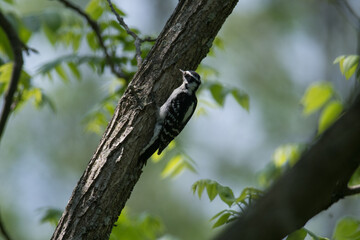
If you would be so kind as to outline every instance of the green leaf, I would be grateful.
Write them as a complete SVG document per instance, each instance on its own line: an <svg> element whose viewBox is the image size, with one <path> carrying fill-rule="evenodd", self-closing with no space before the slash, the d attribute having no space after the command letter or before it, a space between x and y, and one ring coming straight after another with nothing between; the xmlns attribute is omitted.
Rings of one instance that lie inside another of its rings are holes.
<svg viewBox="0 0 360 240"><path fill-rule="evenodd" d="M85 119L86 124L85 129L88 131L93 132L100 135L101 134L103 133L106 125L107 125L108 121L108 120L103 112L97 111L92 114L89 114Z"/></svg>
<svg viewBox="0 0 360 240"><path fill-rule="evenodd" d="M288 235L288 238L287 236L286 240L304 240L307 235L307 231L302 228Z"/></svg>
<svg viewBox="0 0 360 240"><path fill-rule="evenodd" d="M246 200L249 199L255 199L259 198L262 194L262 191L258 189L249 187L246 188L245 187L241 193L238 198L236 198L235 202L238 203L242 203L246 205L247 204Z"/></svg>
<svg viewBox="0 0 360 240"><path fill-rule="evenodd" d="M57 41L58 41L58 37L56 33L57 32L54 32L51 28L46 25L43 25L43 31L45 35L51 44L54 46Z"/></svg>
<svg viewBox="0 0 360 240"><path fill-rule="evenodd" d="M318 133L320 134L328 128L340 115L342 113L343 107L342 103L339 101L333 101L329 103L328 103L322 112L319 120L318 127Z"/></svg>
<svg viewBox="0 0 360 240"><path fill-rule="evenodd" d="M200 180L196 182L192 185L193 194L195 194L196 190L198 191L198 196L200 200L202 195L202 194L205 187L205 182L204 180Z"/></svg>
<svg viewBox="0 0 360 240"><path fill-rule="evenodd" d="M55 68L55 70L57 73L65 82L69 82L68 76L67 75L65 71L62 67L61 65L57 65Z"/></svg>
<svg viewBox="0 0 360 240"><path fill-rule="evenodd" d="M77 65L72 62L68 62L67 64L69 68L72 73L76 78L77 80L81 80L81 74L79 70Z"/></svg>
<svg viewBox="0 0 360 240"><path fill-rule="evenodd" d="M119 15L124 17L125 15L126 17L126 14L116 6L117 5L113 3L113 7L114 9Z"/></svg>
<svg viewBox="0 0 360 240"><path fill-rule="evenodd" d="M210 221L211 221L217 218L221 215L225 213L225 212L229 212L228 211L226 208L225 210L223 210L219 212L210 219Z"/></svg>
<svg viewBox="0 0 360 240"><path fill-rule="evenodd" d="M0 66L0 83L5 83L7 85L9 82L11 78L13 66L13 62L9 62L9 63L4 64Z"/></svg>
<svg viewBox="0 0 360 240"><path fill-rule="evenodd" d="M218 192L217 184L218 185L215 181L213 181L209 180L206 185L206 188L208 196L211 202L212 200L213 202L213 199L217 196Z"/></svg>
<svg viewBox="0 0 360 240"><path fill-rule="evenodd" d="M222 201L226 203L229 207L231 207L235 200L235 198L232 189L228 187L223 187L225 186L218 185L218 193Z"/></svg>
<svg viewBox="0 0 360 240"><path fill-rule="evenodd" d="M358 66L360 58L358 55L351 55L345 56L347 55L343 55L336 58L333 63L335 63L333 64L339 63L340 70L342 74L346 77L347 80L354 74Z"/></svg>
<svg viewBox="0 0 360 240"><path fill-rule="evenodd" d="M210 86L210 91L213 97L217 103L221 106L223 106L225 97L223 86L221 84L215 83Z"/></svg>
<svg viewBox="0 0 360 240"><path fill-rule="evenodd" d="M316 111L324 105L332 96L334 92L333 89L332 85L328 82L321 82L313 84L312 84L306 91L301 101L304 107L304 114L308 115Z"/></svg>
<svg viewBox="0 0 360 240"><path fill-rule="evenodd" d="M353 174L348 184L350 186L359 185L360 183L360 167L358 167Z"/></svg>
<svg viewBox="0 0 360 240"><path fill-rule="evenodd" d="M232 95L238 103L239 104L246 110L249 111L249 96L245 93L237 89L232 89L231 93Z"/></svg>
<svg viewBox="0 0 360 240"><path fill-rule="evenodd" d="M6 34L5 33L1 27L0 29L0 52L6 55L11 60L13 60L13 54L11 46Z"/></svg>
<svg viewBox="0 0 360 240"><path fill-rule="evenodd" d="M91 0L88 4L85 9L85 12L88 13L93 20L98 20L101 16L103 13L103 9L101 4L101 0Z"/></svg>
<svg viewBox="0 0 360 240"><path fill-rule="evenodd" d="M50 223L51 225L56 226L62 214L62 211L58 209L50 208L46 209L39 209L44 212L43 215L40 220L41 223Z"/></svg>
<svg viewBox="0 0 360 240"><path fill-rule="evenodd" d="M343 66L344 74L347 80L354 74L358 66L359 62L359 56L355 55L350 55L346 57L343 62Z"/></svg>
<svg viewBox="0 0 360 240"><path fill-rule="evenodd" d="M288 162L292 165L299 159L300 155L299 145L295 144L286 144L280 146L274 151L273 158L274 163L276 167L280 167L287 163Z"/></svg>
<svg viewBox="0 0 360 240"><path fill-rule="evenodd" d="M218 48L221 50L224 50L225 49L223 40L219 37L216 37L214 40L213 44Z"/></svg>
<svg viewBox="0 0 360 240"><path fill-rule="evenodd" d="M224 213L223 216L222 214L220 218L219 216L219 218L212 227L213 228L214 228L224 225L226 223L227 223L228 220L231 215L230 213Z"/></svg>
<svg viewBox="0 0 360 240"><path fill-rule="evenodd" d="M93 51L97 50L98 46L98 45L95 34L94 32L89 32L86 36L87 42L89 46Z"/></svg>
<svg viewBox="0 0 360 240"><path fill-rule="evenodd" d="M359 239L360 235L360 221L354 218L350 217L346 217L342 219L337 223L337 224L333 234L333 239L336 240L352 240Z"/></svg>

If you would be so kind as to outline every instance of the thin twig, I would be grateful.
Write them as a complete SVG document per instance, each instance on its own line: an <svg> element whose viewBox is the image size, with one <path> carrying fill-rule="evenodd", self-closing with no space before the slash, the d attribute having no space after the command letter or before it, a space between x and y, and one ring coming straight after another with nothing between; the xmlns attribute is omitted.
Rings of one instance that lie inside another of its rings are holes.
<svg viewBox="0 0 360 240"><path fill-rule="evenodd" d="M87 14L81 9L77 6L70 2L66 0L57 0L60 2L70 9L74 10L76 12L84 18L85 18L88 23L93 30L97 38L99 44L105 56L106 61L109 66L110 66L111 72L119 78L123 78L128 80L128 76L121 71L120 69L116 68L116 67L109 53L107 48L104 43L103 37L102 37L100 28L97 22L95 21Z"/></svg>
<svg viewBox="0 0 360 240"><path fill-rule="evenodd" d="M360 30L360 18L350 5L346 0L339 0L335 2L339 7L340 12L345 15L345 17L359 32Z"/></svg>
<svg viewBox="0 0 360 240"><path fill-rule="evenodd" d="M16 31L15 31L10 23L0 11L0 26L4 31L10 43L13 53L14 57L12 73L9 85L4 98L4 103L3 108L1 112L0 119L0 140L1 140L6 124L8 118L12 110L13 100L14 94L15 94L20 77L23 65L23 59L22 52L24 45L20 40L17 35Z"/></svg>
<svg viewBox="0 0 360 240"><path fill-rule="evenodd" d="M114 8L113 4L112 4L111 0L107 0L112 12L116 17L120 25L124 28L126 32L134 38L134 43L136 51L136 58L138 67L141 65L142 61L141 52L142 54L141 47L141 43L146 42L152 42L157 40L149 37L147 37L143 39L138 36L135 32L131 31L127 24L125 22L123 18L118 14Z"/></svg>

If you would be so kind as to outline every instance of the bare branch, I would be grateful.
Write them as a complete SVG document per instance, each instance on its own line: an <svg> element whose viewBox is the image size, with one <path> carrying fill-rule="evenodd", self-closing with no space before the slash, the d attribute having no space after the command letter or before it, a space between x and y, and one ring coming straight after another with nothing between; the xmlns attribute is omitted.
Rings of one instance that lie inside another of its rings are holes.
<svg viewBox="0 0 360 240"><path fill-rule="evenodd" d="M57 0L60 2L68 8L73 10L83 17L88 23L94 32L97 38L99 44L105 56L106 61L109 66L110 66L111 72L119 78L123 78L129 81L129 77L125 74L118 68L116 68L115 64L112 59L112 58L109 53L107 48L104 43L103 37L102 37L100 28L97 22L95 21L87 14L81 9L77 6L70 2L66 0Z"/></svg>
<svg viewBox="0 0 360 240"><path fill-rule="evenodd" d="M351 186L346 188L342 193L340 197L341 198L349 196L355 195L360 193L360 185L354 185L356 186Z"/></svg>
<svg viewBox="0 0 360 240"><path fill-rule="evenodd" d="M117 19L120 25L124 28L126 32L134 38L134 44L136 49L136 53L137 65L139 68L142 62L141 52L142 54L141 47L141 43L146 42L152 42L157 40L149 37L142 39L135 33L136 32L131 31L127 24L125 22L123 18L118 14L114 8L113 4L112 4L111 0L107 0L112 12L113 12Z"/></svg>
<svg viewBox="0 0 360 240"><path fill-rule="evenodd" d="M1 112L0 119L0 142L2 137L6 124L8 118L12 110L13 100L14 94L15 94L20 77L23 65L23 59L22 52L24 45L20 40L17 35L16 31L15 31L10 23L0 11L0 26L4 31L10 43L13 52L14 58L12 73L9 85L4 98L4 103L3 108Z"/></svg>
<svg viewBox="0 0 360 240"><path fill-rule="evenodd" d="M0 215L0 232L4 238L6 240L10 240L12 239L9 234L6 230L2 220Z"/></svg>
<svg viewBox="0 0 360 240"><path fill-rule="evenodd" d="M344 197L352 195L360 192L360 186L358 186L345 190L349 180L360 163L360 150L358 144L360 141L360 94L356 100L348 110L330 127L317 140L302 156L301 159L270 187L265 194L234 223L228 226L226 230L216 238L216 240L231 239L260 239L264 240L269 239L282 239L287 235L303 226L307 221L320 212L326 209Z"/></svg>
<svg viewBox="0 0 360 240"><path fill-rule="evenodd" d="M359 31L360 31L360 18L350 5L347 0L338 0L334 2L338 7L339 10L345 17L354 27L356 29Z"/></svg>

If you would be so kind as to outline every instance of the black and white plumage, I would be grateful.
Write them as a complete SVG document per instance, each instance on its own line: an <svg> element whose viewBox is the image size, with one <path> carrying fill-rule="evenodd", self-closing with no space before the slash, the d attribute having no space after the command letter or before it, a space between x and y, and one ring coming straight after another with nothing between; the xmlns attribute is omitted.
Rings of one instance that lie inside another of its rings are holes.
<svg viewBox="0 0 360 240"><path fill-rule="evenodd" d="M153 137L147 146L142 151L139 160L145 163L148 158L158 149L158 156L168 145L183 129L193 114L197 104L197 99L195 94L201 83L200 76L194 71L186 71L180 70L182 73L183 83L179 87L175 89L165 103L160 107L158 120L155 128Z"/></svg>

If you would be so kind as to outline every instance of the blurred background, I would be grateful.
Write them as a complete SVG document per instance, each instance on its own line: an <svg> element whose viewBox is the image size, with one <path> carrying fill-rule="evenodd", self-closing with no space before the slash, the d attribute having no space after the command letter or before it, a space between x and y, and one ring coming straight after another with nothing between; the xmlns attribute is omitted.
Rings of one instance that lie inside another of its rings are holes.
<svg viewBox="0 0 360 240"><path fill-rule="evenodd" d="M213 230L209 219L227 206L217 198L211 203L205 194L200 200L191 190L192 183L200 179L212 179L232 188L236 196L247 186L259 187L259 173L272 161L274 150L281 145L291 143L310 143L316 134L318 115L304 116L300 102L306 88L315 81L329 81L335 86L341 99L346 100L354 86L354 78L346 81L333 61L337 56L345 54L356 54L358 46L356 30L347 19L346 15L333 1L319 0L288 1L284 0L239 0L238 4L219 32L219 37L222 41L222 48L214 48L214 55L203 60L202 64L214 68L218 73L216 80L227 86L240 89L250 96L250 111L241 108L231 96L227 97L223 107L217 105L208 91L201 91L199 108L204 108L207 113L194 116L179 138L179 144L196 163L197 174L186 170L174 179L162 178L161 173L165 163L148 163L127 204L129 215L145 212L161 218L167 233L179 239L208 239L222 228ZM50 224L40 222L45 207L64 209L76 184L95 150L101 136L85 130L84 119L107 93L108 82L113 76L108 71L99 76L84 68L81 82L71 78L67 84L55 77L51 80L42 75L36 75L33 80L51 97L56 108L55 113L47 106L39 110L28 104L10 117L0 148L0 209L3 220L14 239L27 239L34 240L49 239L54 229ZM120 0L114 2L126 13L125 21L129 26L138 28L142 35L158 35L177 4L177 0ZM326 237L331 237L336 221L340 216L359 214L358 197L352 197L341 201L308 222L307 229ZM25 57L25 70L33 75L46 62L66 53L71 53L71 49L51 46L41 30L32 35L28 45L38 50L40 54L33 54ZM17 11L24 16L47 14L65 9L57 1L26 0L16 0ZM360 5L358 1L352 0L349 5L360 14ZM85 7L88 1L76 1L80 6Z"/></svg>

